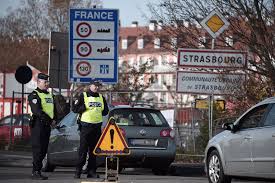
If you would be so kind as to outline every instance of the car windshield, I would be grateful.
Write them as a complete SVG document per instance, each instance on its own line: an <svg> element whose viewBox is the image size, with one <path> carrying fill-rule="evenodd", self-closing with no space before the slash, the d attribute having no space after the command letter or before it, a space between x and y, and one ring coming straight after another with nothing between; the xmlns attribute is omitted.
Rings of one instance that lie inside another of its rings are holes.
<svg viewBox="0 0 275 183"><path fill-rule="evenodd" d="M13 123L12 121L12 124L13 126L18 125L22 125L22 115L15 114L15 115L12 116L14 117L9 116L5 117L0 120L0 126L9 126L12 118ZM28 114L23 114L23 118L24 124L25 126L29 125L30 117L30 115Z"/></svg>
<svg viewBox="0 0 275 183"><path fill-rule="evenodd" d="M58 126L63 127L68 127L72 126L76 124L76 119L78 115L79 114L71 112L65 116L58 125Z"/></svg>
<svg viewBox="0 0 275 183"><path fill-rule="evenodd" d="M0 120L0 126L6 126L10 125L11 120L11 116L7 116L9 117L5 117ZM16 117L14 115L12 124L13 126L16 120Z"/></svg>
<svg viewBox="0 0 275 183"><path fill-rule="evenodd" d="M131 126L143 126L162 127L168 127L169 125L166 120L163 116L160 111L151 109L137 108L122 108L118 109L114 109L110 114L110 117L114 117L118 125Z"/></svg>

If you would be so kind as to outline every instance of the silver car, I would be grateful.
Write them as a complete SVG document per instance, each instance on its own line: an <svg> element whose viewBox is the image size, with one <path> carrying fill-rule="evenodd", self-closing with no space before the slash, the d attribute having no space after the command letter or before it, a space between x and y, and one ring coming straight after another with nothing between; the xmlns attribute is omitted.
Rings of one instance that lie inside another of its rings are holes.
<svg viewBox="0 0 275 183"><path fill-rule="evenodd" d="M144 167L151 168L155 174L166 174L170 165L174 160L176 151L175 138L175 133L173 129L171 129L168 123L159 110L141 107L120 106L118 107L110 108L109 116L105 117L104 116L103 129L110 117L114 117L119 128L121 129L127 143L131 152L129 156L121 156L119 162L120 170L127 167ZM56 166L75 166L77 159L77 152L79 145L79 134L77 122L77 114L70 112L59 124L56 129L52 130L50 140L47 157L44 163L44 169L47 171L53 171ZM99 166L104 166L104 159L100 156L97 162Z"/></svg>
<svg viewBox="0 0 275 183"><path fill-rule="evenodd" d="M223 125L224 131L220 133L211 139L208 144L205 151L205 167L208 177L210 183L230 183L233 176L234 177L245 177L268 178L275 179L275 97L271 98L268 98L252 107L242 115L233 123L227 123Z"/></svg>

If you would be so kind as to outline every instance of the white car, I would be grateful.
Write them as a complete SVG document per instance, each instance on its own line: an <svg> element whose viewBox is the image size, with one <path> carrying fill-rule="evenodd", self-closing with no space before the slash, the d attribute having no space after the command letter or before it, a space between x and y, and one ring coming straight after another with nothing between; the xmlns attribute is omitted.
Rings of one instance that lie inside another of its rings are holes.
<svg viewBox="0 0 275 183"><path fill-rule="evenodd" d="M230 183L233 176L234 177L251 177L275 179L275 97L271 97L253 106L242 115L233 123L225 123L223 126L224 131L216 135L209 141L205 151L205 169L210 183Z"/></svg>

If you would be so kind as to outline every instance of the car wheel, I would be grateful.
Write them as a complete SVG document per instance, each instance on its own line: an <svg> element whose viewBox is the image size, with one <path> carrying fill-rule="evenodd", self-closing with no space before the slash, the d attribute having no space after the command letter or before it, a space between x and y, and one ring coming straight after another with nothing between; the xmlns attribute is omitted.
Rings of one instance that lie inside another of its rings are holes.
<svg viewBox="0 0 275 183"><path fill-rule="evenodd" d="M218 152L215 150L211 152L207 159L207 167L208 177L209 183L231 183L231 177L225 175L223 169L221 159Z"/></svg>
<svg viewBox="0 0 275 183"><path fill-rule="evenodd" d="M45 172L53 172L56 166L50 163L48 157L47 153L46 155L42 162L42 171Z"/></svg>
<svg viewBox="0 0 275 183"><path fill-rule="evenodd" d="M125 169L123 167L119 166L118 173L120 173Z"/></svg>
<svg viewBox="0 0 275 183"><path fill-rule="evenodd" d="M155 175L167 175L168 171L168 167L159 167L157 168L153 168L152 171Z"/></svg>

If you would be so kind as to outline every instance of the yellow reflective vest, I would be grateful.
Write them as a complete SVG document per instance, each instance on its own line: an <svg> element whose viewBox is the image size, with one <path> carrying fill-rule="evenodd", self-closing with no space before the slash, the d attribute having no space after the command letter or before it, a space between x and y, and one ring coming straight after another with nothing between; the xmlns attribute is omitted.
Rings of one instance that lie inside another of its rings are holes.
<svg viewBox="0 0 275 183"><path fill-rule="evenodd" d="M42 111L45 112L52 120L54 117L54 110L53 97L49 92L48 94L34 90L38 95L41 100Z"/></svg>
<svg viewBox="0 0 275 183"><path fill-rule="evenodd" d="M83 92L84 98L84 102L86 109L87 110L83 112L80 120L84 122L91 123L98 123L102 122L103 118L102 117L102 112L104 109L104 105L103 98L101 94L99 94L99 97L91 97L93 96L88 97L86 92Z"/></svg>

